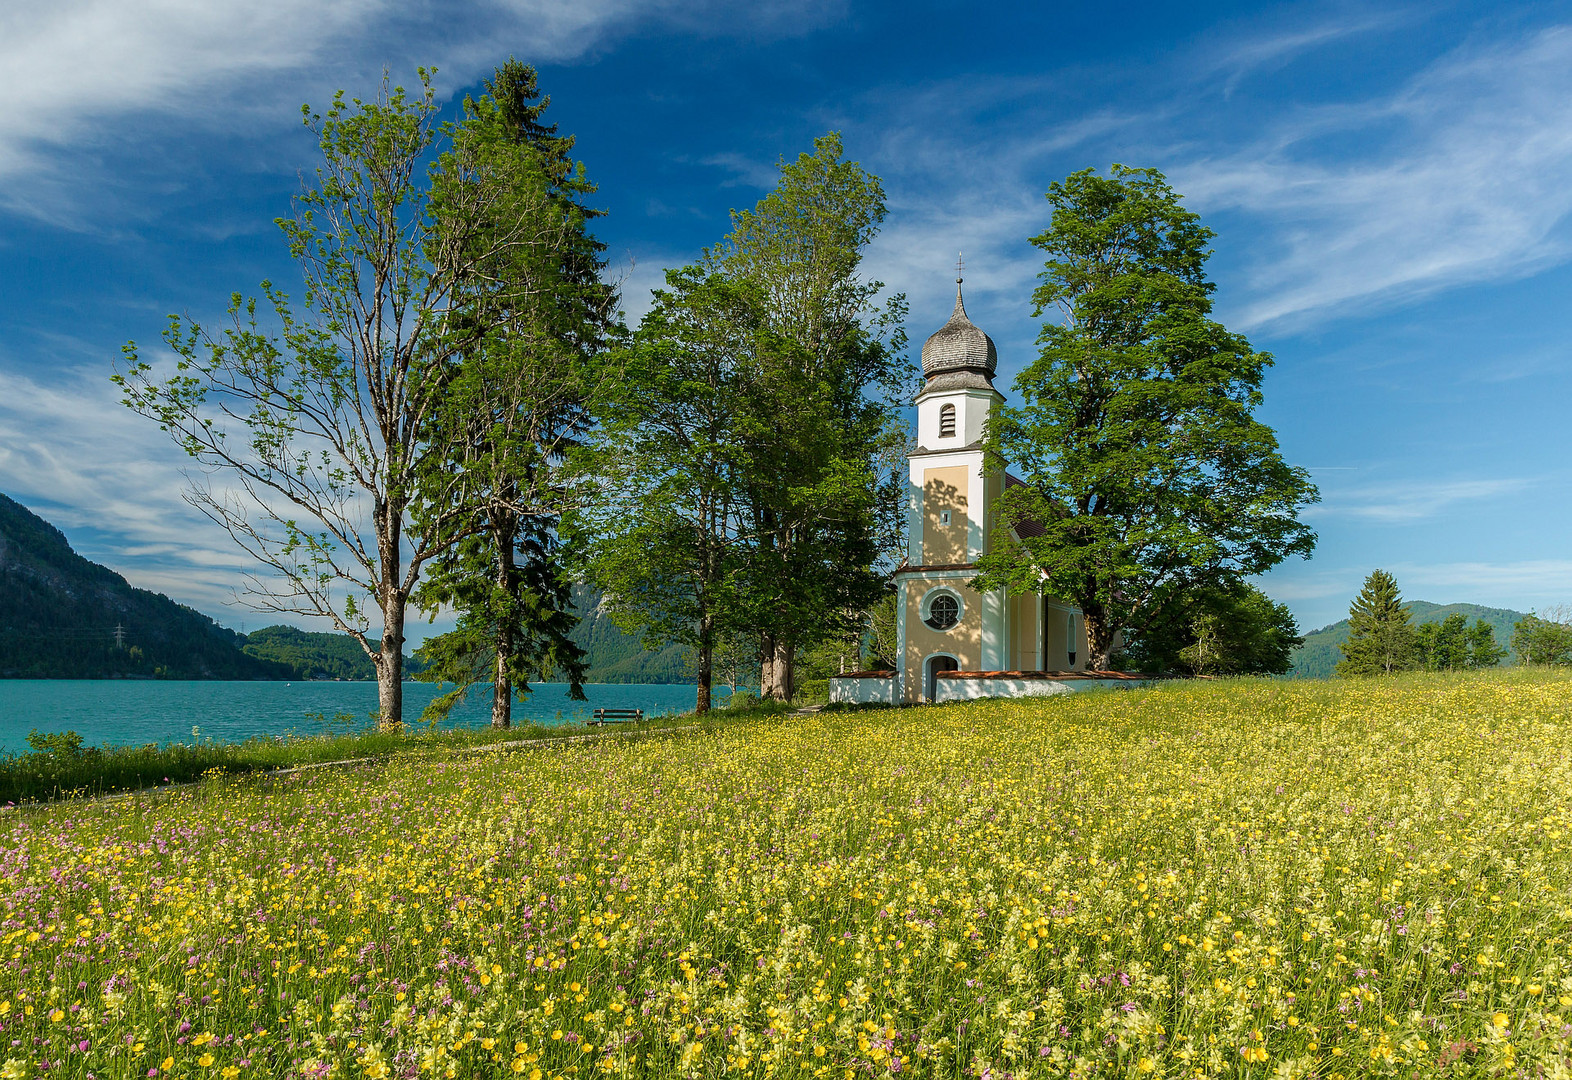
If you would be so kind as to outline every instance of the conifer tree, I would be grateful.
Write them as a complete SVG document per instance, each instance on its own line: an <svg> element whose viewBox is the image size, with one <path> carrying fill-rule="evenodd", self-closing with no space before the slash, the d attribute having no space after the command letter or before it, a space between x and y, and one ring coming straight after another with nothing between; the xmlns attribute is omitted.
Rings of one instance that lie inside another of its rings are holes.
<svg viewBox="0 0 1572 1080"><path fill-rule="evenodd" d="M1368 576L1360 593L1350 608L1350 633L1348 641L1341 646L1345 659L1338 664L1337 673L1341 676L1391 674L1414 667L1416 655L1416 634L1410 623L1410 613L1404 605L1394 576L1378 568Z"/></svg>
<svg viewBox="0 0 1572 1080"><path fill-rule="evenodd" d="M463 201L468 188L490 173L509 178L514 194L479 231L480 242L519 219L536 220L532 243L497 249L459 298L454 321L476 321L494 328L453 359L448 392L428 423L450 433L441 441L451 452L426 470L421 493L458 501L466 512L451 517L457 535L423 581L415 599L428 613L449 605L461 613L456 630L428 641L420 651L428 666L419 679L455 683L457 690L436 700L427 712L439 715L462 698L471 685L489 681L493 688L492 726L509 728L513 695L528 691L529 680L565 675L573 698L583 700L584 654L568 637L577 621L571 611L569 584L559 555L558 522L572 500L565 459L589 426L588 398L594 393L601 349L613 326L615 290L600 281L604 247L587 228L601 213L584 202L596 190L570 155L575 141L541 119L550 101L540 94L534 69L510 58L486 85L487 95L467 101L452 155L444 159L444 210ZM438 498L417 506L417 516L442 508Z"/></svg>

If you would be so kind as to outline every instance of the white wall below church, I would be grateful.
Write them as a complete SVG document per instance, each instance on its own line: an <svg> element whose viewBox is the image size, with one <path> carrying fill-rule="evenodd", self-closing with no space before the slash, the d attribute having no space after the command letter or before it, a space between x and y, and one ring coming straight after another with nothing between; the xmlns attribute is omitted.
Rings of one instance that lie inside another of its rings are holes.
<svg viewBox="0 0 1572 1080"><path fill-rule="evenodd" d="M1080 678L1061 680L1048 679L972 678L941 677L936 680L935 702L939 704L994 698L1015 698L1047 696L1107 689L1131 689L1149 685L1145 680Z"/></svg>
<svg viewBox="0 0 1572 1080"><path fill-rule="evenodd" d="M833 704L893 704L896 699L895 677L846 677L832 676L829 681L829 701Z"/></svg>

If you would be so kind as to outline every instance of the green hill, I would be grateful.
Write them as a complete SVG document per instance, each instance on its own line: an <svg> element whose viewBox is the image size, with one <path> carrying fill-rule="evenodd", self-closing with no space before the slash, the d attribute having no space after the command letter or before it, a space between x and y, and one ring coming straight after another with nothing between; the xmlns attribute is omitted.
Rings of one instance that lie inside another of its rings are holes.
<svg viewBox="0 0 1572 1080"><path fill-rule="evenodd" d="M41 678L158 677L180 679L374 679L374 667L354 639L342 634L307 631L285 625L270 626L242 636L217 625L212 619L163 595L132 587L119 575L76 554L60 531L5 495L0 495L0 677ZM681 683L691 681L681 645L646 651L639 637L622 633L600 609L600 593L580 585L572 595L582 619L571 636L590 655L590 681L621 683ZM406 673L419 671L419 662L406 656Z"/></svg>
<svg viewBox="0 0 1572 1080"><path fill-rule="evenodd" d="M243 638L203 615L160 594L132 587L118 574L75 553L59 530L6 496L0 494L0 678L60 678L157 677L179 679L273 679L297 677L291 668L242 653Z"/></svg>
<svg viewBox="0 0 1572 1080"><path fill-rule="evenodd" d="M1337 663L1343 658L1339 647L1348 639L1349 619L1343 620L1304 635L1304 642L1293 654L1293 665L1288 678L1326 678L1334 675ZM1480 617L1493 627L1497 643L1504 648L1508 648L1514 623L1527 616L1521 612L1466 603L1441 605L1423 601L1414 601L1405 605L1412 614L1414 624L1439 623L1453 613L1462 613L1471 624ZM1511 664L1514 660L1510 656L1502 663Z"/></svg>
<svg viewBox="0 0 1572 1080"><path fill-rule="evenodd" d="M601 594L586 586L574 586L572 599L581 621L570 636L590 657L590 681L606 683L688 683L694 676L685 668L686 650L681 645L670 645L655 651L645 650L639 636L622 633L600 609Z"/></svg>
<svg viewBox="0 0 1572 1080"><path fill-rule="evenodd" d="M573 600L581 620L570 637L590 656L590 682L617 683L682 683L692 680L684 668L684 649L673 645L654 652L644 650L638 637L624 634L600 610L600 594L586 587L574 587ZM299 678L367 680L375 678L373 665L353 639L343 634L306 631L280 624L257 630L246 637L243 651L252 656L289 665ZM406 656L406 673L413 674L422 668L419 660Z"/></svg>
<svg viewBox="0 0 1572 1080"><path fill-rule="evenodd" d="M274 625L255 631L245 636L243 650L247 655L288 665L302 679L375 680L375 666L356 640L344 633L305 631L288 625ZM406 655L404 661L404 673L411 676L424 668L418 659ZM380 643L373 639L374 648Z"/></svg>

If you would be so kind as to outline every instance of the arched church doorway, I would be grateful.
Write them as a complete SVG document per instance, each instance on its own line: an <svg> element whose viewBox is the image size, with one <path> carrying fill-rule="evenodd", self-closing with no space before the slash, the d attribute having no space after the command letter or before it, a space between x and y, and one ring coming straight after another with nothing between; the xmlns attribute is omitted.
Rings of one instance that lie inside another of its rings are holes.
<svg viewBox="0 0 1572 1080"><path fill-rule="evenodd" d="M957 660L953 657L945 655L934 655L928 659L925 666L924 681L924 700L930 703L936 701L937 677L939 672L954 671L960 669Z"/></svg>

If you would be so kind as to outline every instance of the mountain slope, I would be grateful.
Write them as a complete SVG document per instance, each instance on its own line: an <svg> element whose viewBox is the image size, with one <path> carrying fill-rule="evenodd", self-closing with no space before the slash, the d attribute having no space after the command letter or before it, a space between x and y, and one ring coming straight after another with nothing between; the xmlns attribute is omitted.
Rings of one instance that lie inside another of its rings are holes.
<svg viewBox="0 0 1572 1080"><path fill-rule="evenodd" d="M1305 634L1303 644L1293 652L1293 665L1288 678L1325 678L1334 675L1337 663L1343 658L1339 647L1349 638L1349 619L1344 620ZM1441 605L1425 601L1414 601L1405 605L1412 614L1412 620L1415 625L1440 622L1453 613L1463 613L1471 626L1476 619L1482 618L1494 628L1497 645L1508 648L1514 623L1527 616L1521 612L1466 603ZM1502 663L1509 664L1514 661L1510 656Z"/></svg>
<svg viewBox="0 0 1572 1080"><path fill-rule="evenodd" d="M590 666L589 681L607 683L688 683L694 678L685 666L686 650L681 645L669 645L655 651L644 650L640 636L624 634L600 608L601 594L586 586L573 586L572 600L580 621L570 636L588 655Z"/></svg>
<svg viewBox="0 0 1572 1080"><path fill-rule="evenodd" d="M74 553L60 531L4 495L0 495L0 677L67 678L139 677L243 679L295 678L292 668L243 654L241 636L217 625L211 619L160 594L134 588L119 575ZM122 629L122 640L117 643L116 627Z"/></svg>
<svg viewBox="0 0 1572 1080"><path fill-rule="evenodd" d="M302 679L376 680L376 668L358 642L346 633L307 631L286 625L273 625L250 633L244 639L243 650L247 655L287 665ZM425 666L416 658L405 655L403 669L406 676L413 676ZM372 647L379 647L380 641L372 639Z"/></svg>

